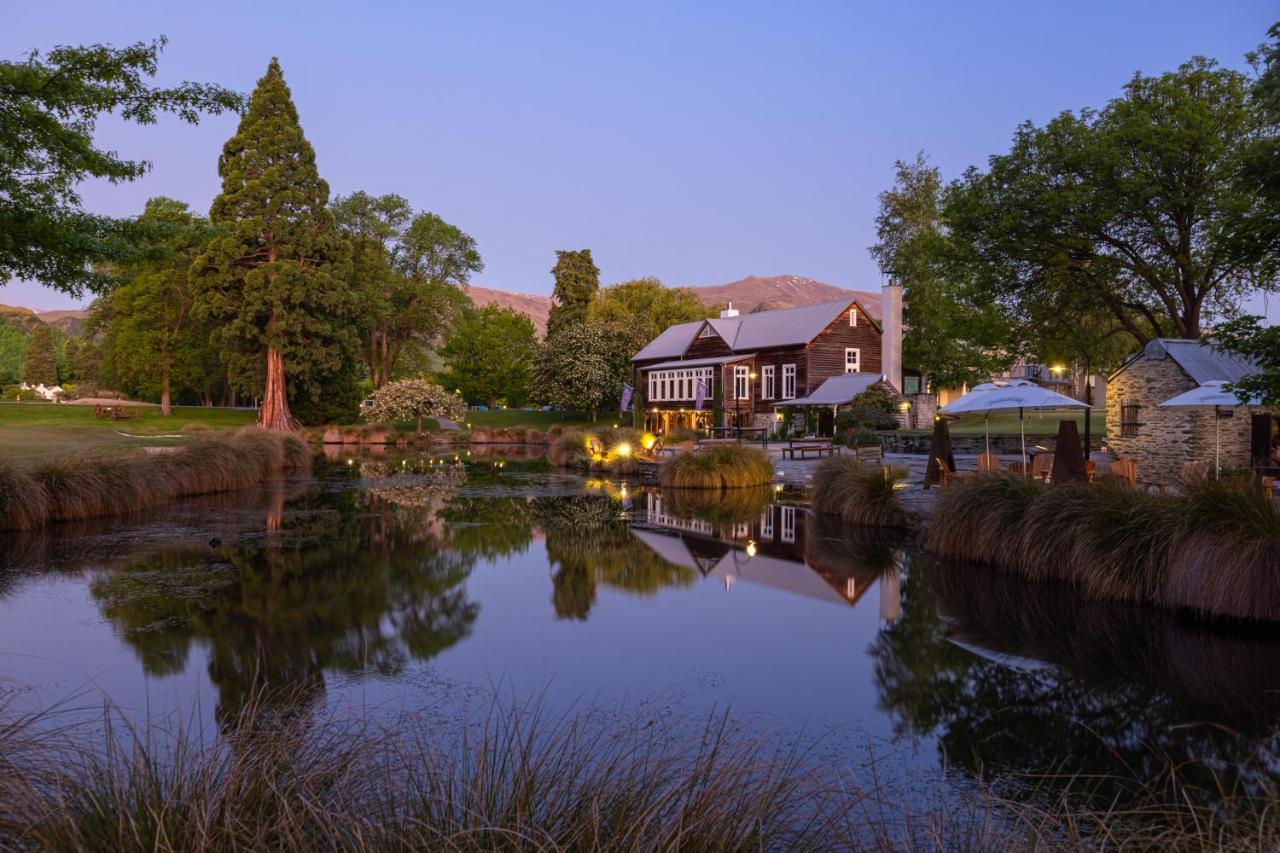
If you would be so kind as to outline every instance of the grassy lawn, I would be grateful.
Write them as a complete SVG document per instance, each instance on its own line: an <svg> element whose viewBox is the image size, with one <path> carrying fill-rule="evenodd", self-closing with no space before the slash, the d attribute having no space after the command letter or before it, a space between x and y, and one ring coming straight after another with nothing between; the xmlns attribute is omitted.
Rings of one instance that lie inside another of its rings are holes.
<svg viewBox="0 0 1280 853"><path fill-rule="evenodd" d="M1075 420L1083 436L1084 414L1080 412L1026 412L1025 428L1028 436L1056 435L1061 420ZM992 435L1004 435L1015 436L1019 434L1019 421L1017 412L990 415L990 431ZM982 414L967 415L949 423L951 435L983 435L985 429ZM1105 411L1098 410L1090 413L1092 434L1096 437L1105 436Z"/></svg>
<svg viewBox="0 0 1280 853"><path fill-rule="evenodd" d="M169 444L177 440L155 437L178 434L186 423L200 423L213 428L227 428L253 424L257 412L203 407L175 407L173 415L163 418L158 407L128 407L140 414L136 420L116 421L94 418L93 406L24 402L19 404L0 402L0 459L34 461L67 454L94 450L122 450L145 445Z"/></svg>

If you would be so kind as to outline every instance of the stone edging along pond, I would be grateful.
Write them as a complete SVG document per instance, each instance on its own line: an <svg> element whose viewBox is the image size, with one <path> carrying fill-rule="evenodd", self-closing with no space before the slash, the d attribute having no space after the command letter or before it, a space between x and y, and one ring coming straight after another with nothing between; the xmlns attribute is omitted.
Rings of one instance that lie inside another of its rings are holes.
<svg viewBox="0 0 1280 853"><path fill-rule="evenodd" d="M1033 581L1064 581L1095 599L1154 605L1177 611L1190 611L1202 617L1280 622L1280 511L1251 474L1232 474L1189 487L1180 495L1154 495L1132 487L1117 478L1105 477L1093 484L1048 485L1002 474L967 477L940 490L932 511L925 518L904 510L893 486L898 477L884 469L837 458L821 464L814 473L814 510L839 515L852 523L914 528L924 548L940 557L986 564Z"/></svg>

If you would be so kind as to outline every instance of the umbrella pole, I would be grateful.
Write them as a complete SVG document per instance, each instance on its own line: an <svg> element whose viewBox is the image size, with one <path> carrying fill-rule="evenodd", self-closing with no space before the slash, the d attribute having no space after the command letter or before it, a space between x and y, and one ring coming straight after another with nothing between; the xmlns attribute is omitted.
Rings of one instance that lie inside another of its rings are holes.
<svg viewBox="0 0 1280 853"><path fill-rule="evenodd" d="M1215 480L1220 479L1220 421L1218 415L1218 408L1215 406L1213 410L1213 415L1215 423Z"/></svg>
<svg viewBox="0 0 1280 853"><path fill-rule="evenodd" d="M1028 479L1028 463L1026 451L1024 411L1021 406L1019 409L1020 428L1021 442L1021 457L1024 476L1024 480Z"/></svg>
<svg viewBox="0 0 1280 853"><path fill-rule="evenodd" d="M989 411L984 414L984 421L986 444L986 452L989 457L991 451L990 444L989 423Z"/></svg>

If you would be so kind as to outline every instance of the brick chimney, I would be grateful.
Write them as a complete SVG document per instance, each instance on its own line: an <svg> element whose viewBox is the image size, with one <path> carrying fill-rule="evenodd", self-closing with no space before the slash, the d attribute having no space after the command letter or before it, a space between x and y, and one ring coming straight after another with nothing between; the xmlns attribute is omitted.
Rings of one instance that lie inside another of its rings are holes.
<svg viewBox="0 0 1280 853"><path fill-rule="evenodd" d="M732 302L729 301L726 308L721 310L719 317L722 318L730 318L739 316L739 311L733 308Z"/></svg>
<svg viewBox="0 0 1280 853"><path fill-rule="evenodd" d="M890 278L889 282L882 286L881 324L882 328L882 372L890 383L901 392L903 387L902 366L902 346L903 328L902 311L903 291L896 279Z"/></svg>

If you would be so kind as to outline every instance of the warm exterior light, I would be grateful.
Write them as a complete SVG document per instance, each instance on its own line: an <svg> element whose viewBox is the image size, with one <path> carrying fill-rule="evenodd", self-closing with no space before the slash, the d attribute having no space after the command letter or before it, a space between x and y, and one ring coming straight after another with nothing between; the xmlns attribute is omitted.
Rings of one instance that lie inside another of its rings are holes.
<svg viewBox="0 0 1280 853"><path fill-rule="evenodd" d="M747 542L746 549L746 553L748 557L752 557L756 556L757 550L757 546L754 540L752 540Z"/></svg>
<svg viewBox="0 0 1280 853"><path fill-rule="evenodd" d="M776 413L775 418L776 416L776 420L781 421L784 419L784 415L781 413Z"/></svg>
<svg viewBox="0 0 1280 853"><path fill-rule="evenodd" d="M1067 368L1063 365L1058 364L1050 367L1051 372L1055 374L1061 374L1065 372Z"/></svg>
<svg viewBox="0 0 1280 853"><path fill-rule="evenodd" d="M622 442L616 446L614 451L617 456L625 458L631 456L632 448L629 442Z"/></svg>
<svg viewBox="0 0 1280 853"><path fill-rule="evenodd" d="M754 380L758 378L758 374L754 371L750 371L748 375L750 380Z"/></svg>
<svg viewBox="0 0 1280 853"><path fill-rule="evenodd" d="M652 449L652 447L656 444L657 438L654 434L645 432L642 436L641 441L642 447L646 450Z"/></svg>
<svg viewBox="0 0 1280 853"><path fill-rule="evenodd" d="M902 412L907 412L910 410L911 406L910 402L904 401L900 403L898 408Z"/></svg>

